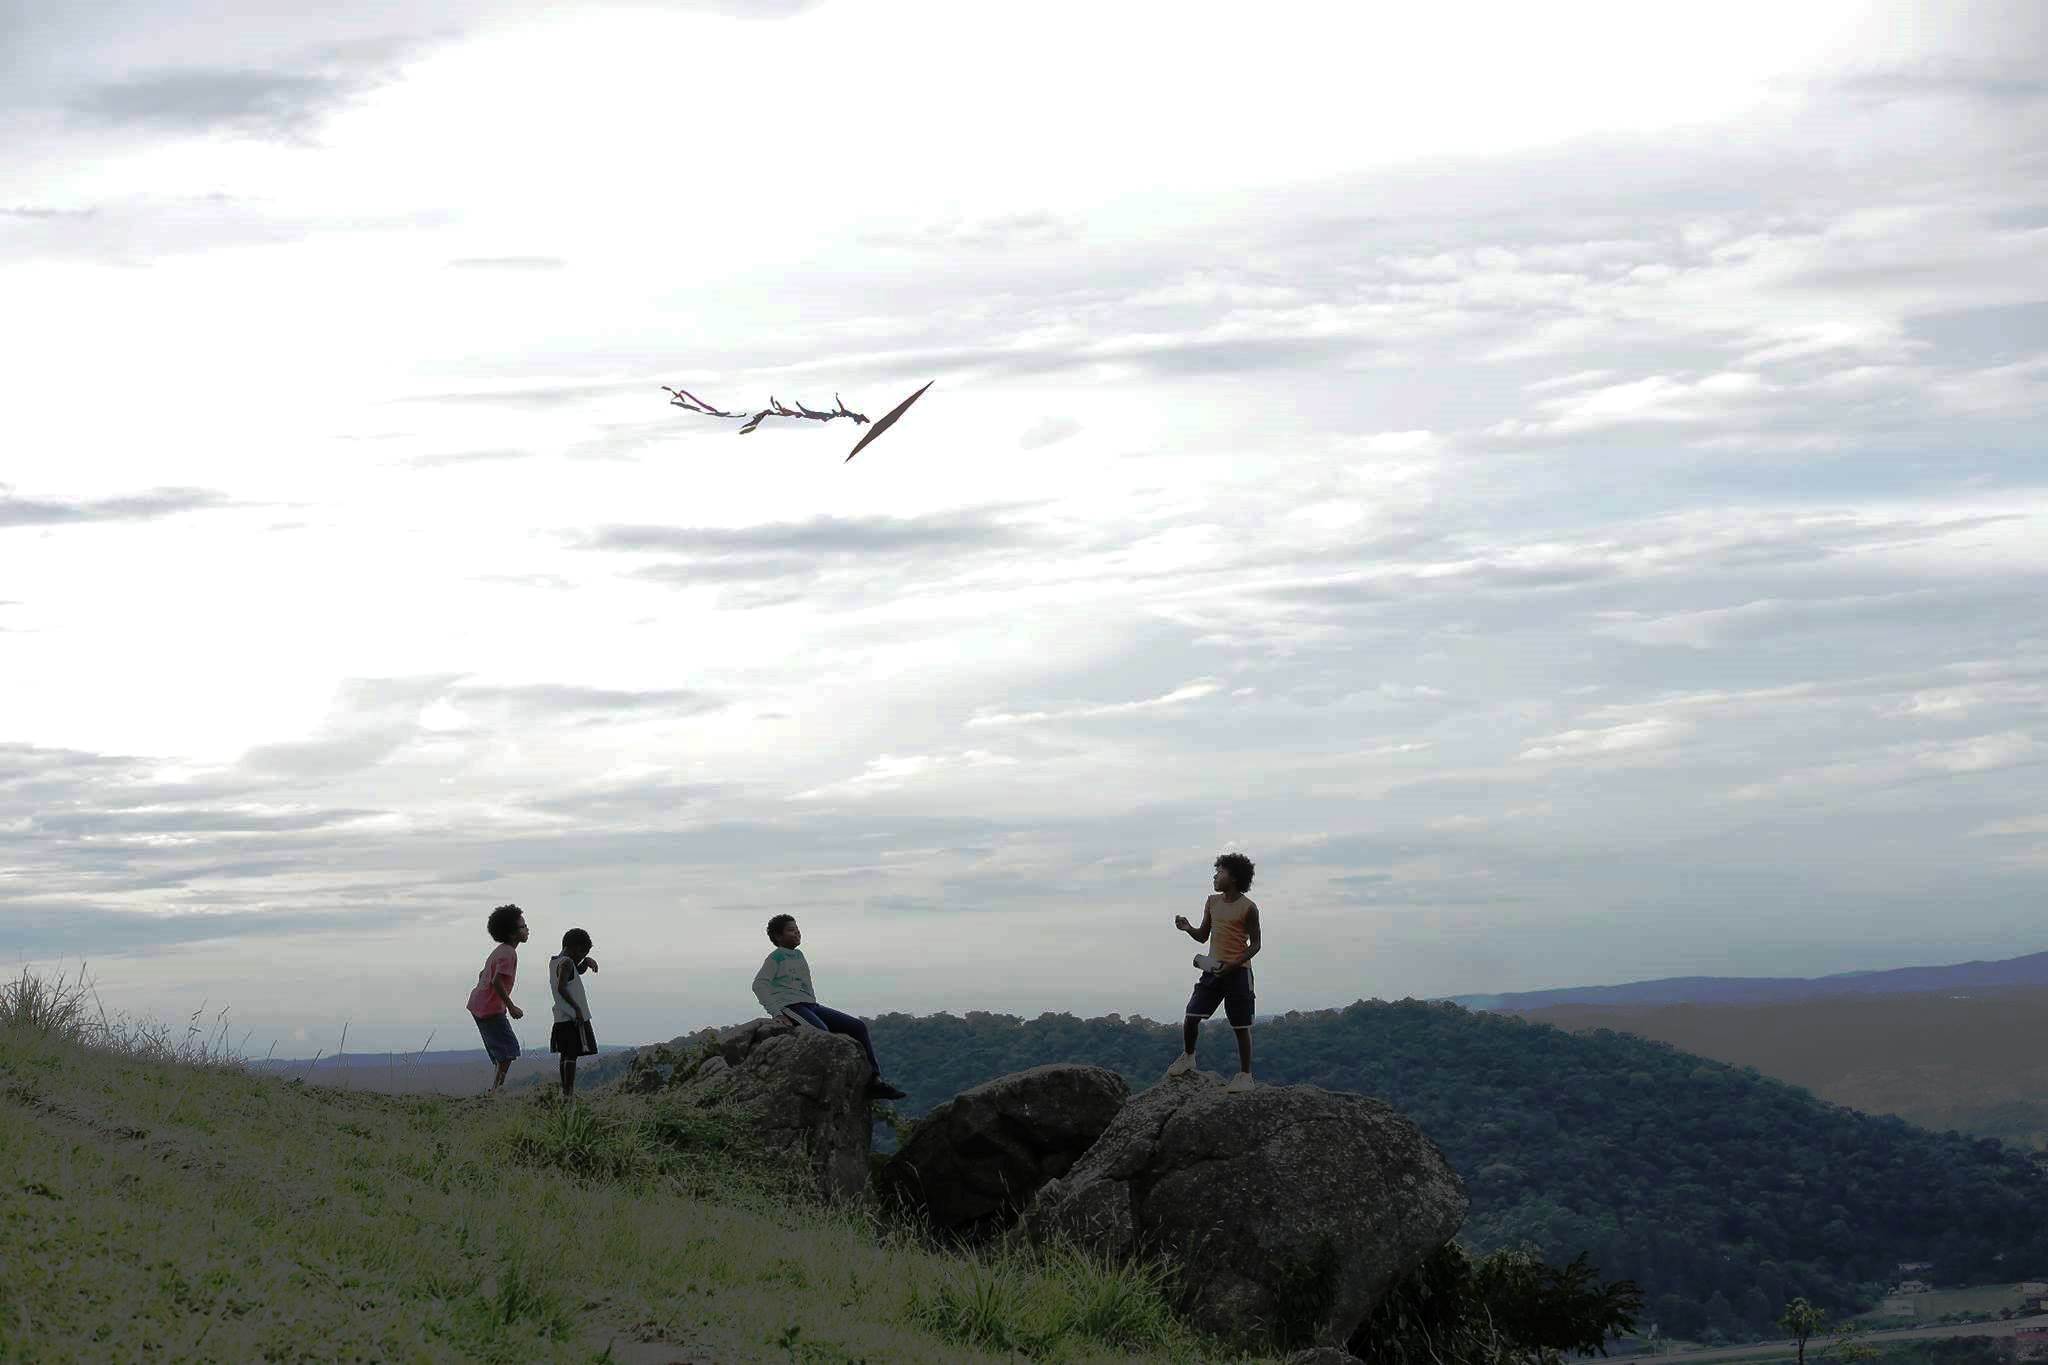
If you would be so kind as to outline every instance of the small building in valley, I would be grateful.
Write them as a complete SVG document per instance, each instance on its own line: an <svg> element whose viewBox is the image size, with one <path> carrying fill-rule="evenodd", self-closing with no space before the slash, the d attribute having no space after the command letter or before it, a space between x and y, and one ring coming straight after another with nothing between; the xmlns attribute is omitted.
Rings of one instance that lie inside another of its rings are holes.
<svg viewBox="0 0 2048 1365"><path fill-rule="evenodd" d="M1930 1282L1920 1279L1908 1279L1902 1281L1893 1292L1898 1295L1910 1295L1926 1293L1933 1291L1933 1286Z"/></svg>

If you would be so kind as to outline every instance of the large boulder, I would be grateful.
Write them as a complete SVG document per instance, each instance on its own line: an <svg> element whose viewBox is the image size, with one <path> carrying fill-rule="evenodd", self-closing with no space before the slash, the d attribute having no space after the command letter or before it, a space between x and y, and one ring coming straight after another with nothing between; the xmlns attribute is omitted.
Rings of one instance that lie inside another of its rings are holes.
<svg viewBox="0 0 2048 1365"><path fill-rule="evenodd" d="M876 1181L879 1195L918 1214L936 1231L967 1240L985 1239L1012 1225L1042 1185L1065 1174L1111 1123L1130 1095L1124 1078L1102 1067L1072 1064L1048 1064L1000 1077L960 1093L918 1122L908 1142L881 1168Z"/></svg>
<svg viewBox="0 0 2048 1365"><path fill-rule="evenodd" d="M850 1038L763 1018L722 1032L701 1042L694 1053L675 1064L666 1088L686 1102L735 1114L765 1148L801 1153L808 1162L818 1194L828 1199L857 1198L867 1188L872 1131L867 1087L871 1074L861 1047Z"/></svg>
<svg viewBox="0 0 2048 1365"><path fill-rule="evenodd" d="M1469 1207L1462 1183L1439 1150L1413 1123L1380 1100L1302 1085L1227 1092L1216 1077L1192 1073L1157 1084L1130 1102L1067 1176L1043 1186L1026 1215L1025 1227L1036 1242L1064 1239L1113 1258L1164 1254L1178 1271L1186 1311L1204 1328L1240 1342L1282 1346L1343 1346L1393 1281L1452 1239Z"/></svg>

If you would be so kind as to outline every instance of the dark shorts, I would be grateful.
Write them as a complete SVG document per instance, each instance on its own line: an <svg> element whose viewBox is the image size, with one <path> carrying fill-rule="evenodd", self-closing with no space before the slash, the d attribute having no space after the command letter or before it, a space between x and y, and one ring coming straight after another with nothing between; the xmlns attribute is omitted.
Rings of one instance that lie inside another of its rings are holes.
<svg viewBox="0 0 2048 1365"><path fill-rule="evenodd" d="M516 1060L521 1054L521 1048L506 1012L501 1011L493 1014L475 1017L489 1059L495 1063L506 1063Z"/></svg>
<svg viewBox="0 0 2048 1365"><path fill-rule="evenodd" d="M567 1061L582 1056L595 1055L597 1051L592 1024L588 1021L558 1021L553 1024L550 1037L550 1051L559 1054Z"/></svg>
<svg viewBox="0 0 2048 1365"><path fill-rule="evenodd" d="M1187 1005L1186 1015L1206 1019L1212 1016L1220 1003L1224 1006L1228 1020L1233 1027L1251 1027L1255 1012L1255 996L1252 970L1247 966L1221 973L1203 973L1196 983Z"/></svg>

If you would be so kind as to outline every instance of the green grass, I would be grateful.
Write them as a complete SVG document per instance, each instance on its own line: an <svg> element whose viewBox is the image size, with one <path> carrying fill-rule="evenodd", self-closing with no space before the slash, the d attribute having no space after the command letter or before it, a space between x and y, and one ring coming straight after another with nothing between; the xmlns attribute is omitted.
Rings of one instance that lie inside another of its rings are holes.
<svg viewBox="0 0 2048 1365"><path fill-rule="evenodd" d="M185 1034L108 1019L84 990L25 978L0 986L0 1236L9 1273L0 1278L0 1361L211 1360L580 1361L678 1360L686 1354L634 1354L634 1341L685 1342L699 1359L826 1363L1009 1360L1249 1361L1194 1332L1170 1311L1163 1271L1011 1246L971 1260L925 1247L859 1207L826 1208L804 1198L797 1169L757 1151L721 1116L678 1108L673 1099L600 1092L568 1107L551 1094L486 1098L390 1097L285 1083L243 1072L214 1031L189 1022Z"/></svg>

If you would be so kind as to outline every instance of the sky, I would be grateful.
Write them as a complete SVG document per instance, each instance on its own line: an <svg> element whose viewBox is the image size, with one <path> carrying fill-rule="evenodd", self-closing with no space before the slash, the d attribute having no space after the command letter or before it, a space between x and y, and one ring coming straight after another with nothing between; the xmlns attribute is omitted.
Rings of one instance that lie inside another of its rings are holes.
<svg viewBox="0 0 2048 1365"><path fill-rule="evenodd" d="M1177 1016L1194 973L1172 917L1199 913L1217 853L1255 859L1261 1011L1692 974L1807 975L2048 950L2048 79L2048 7L2015 3L1148 4L763 3L271 5L244 19L186 0L0 4L0 872L0 958L92 977L109 1009L222 1026L252 1053L460 1045L493 905L526 908L528 1045L543 1042L542 960L571 925L596 940L591 1002L601 1040L634 1043L748 1018L769 915L797 914L822 999L843 1009ZM911 414L849 464L854 424L771 420L756 431L668 406L664 383L733 410L792 400L878 415L930 380Z"/></svg>

